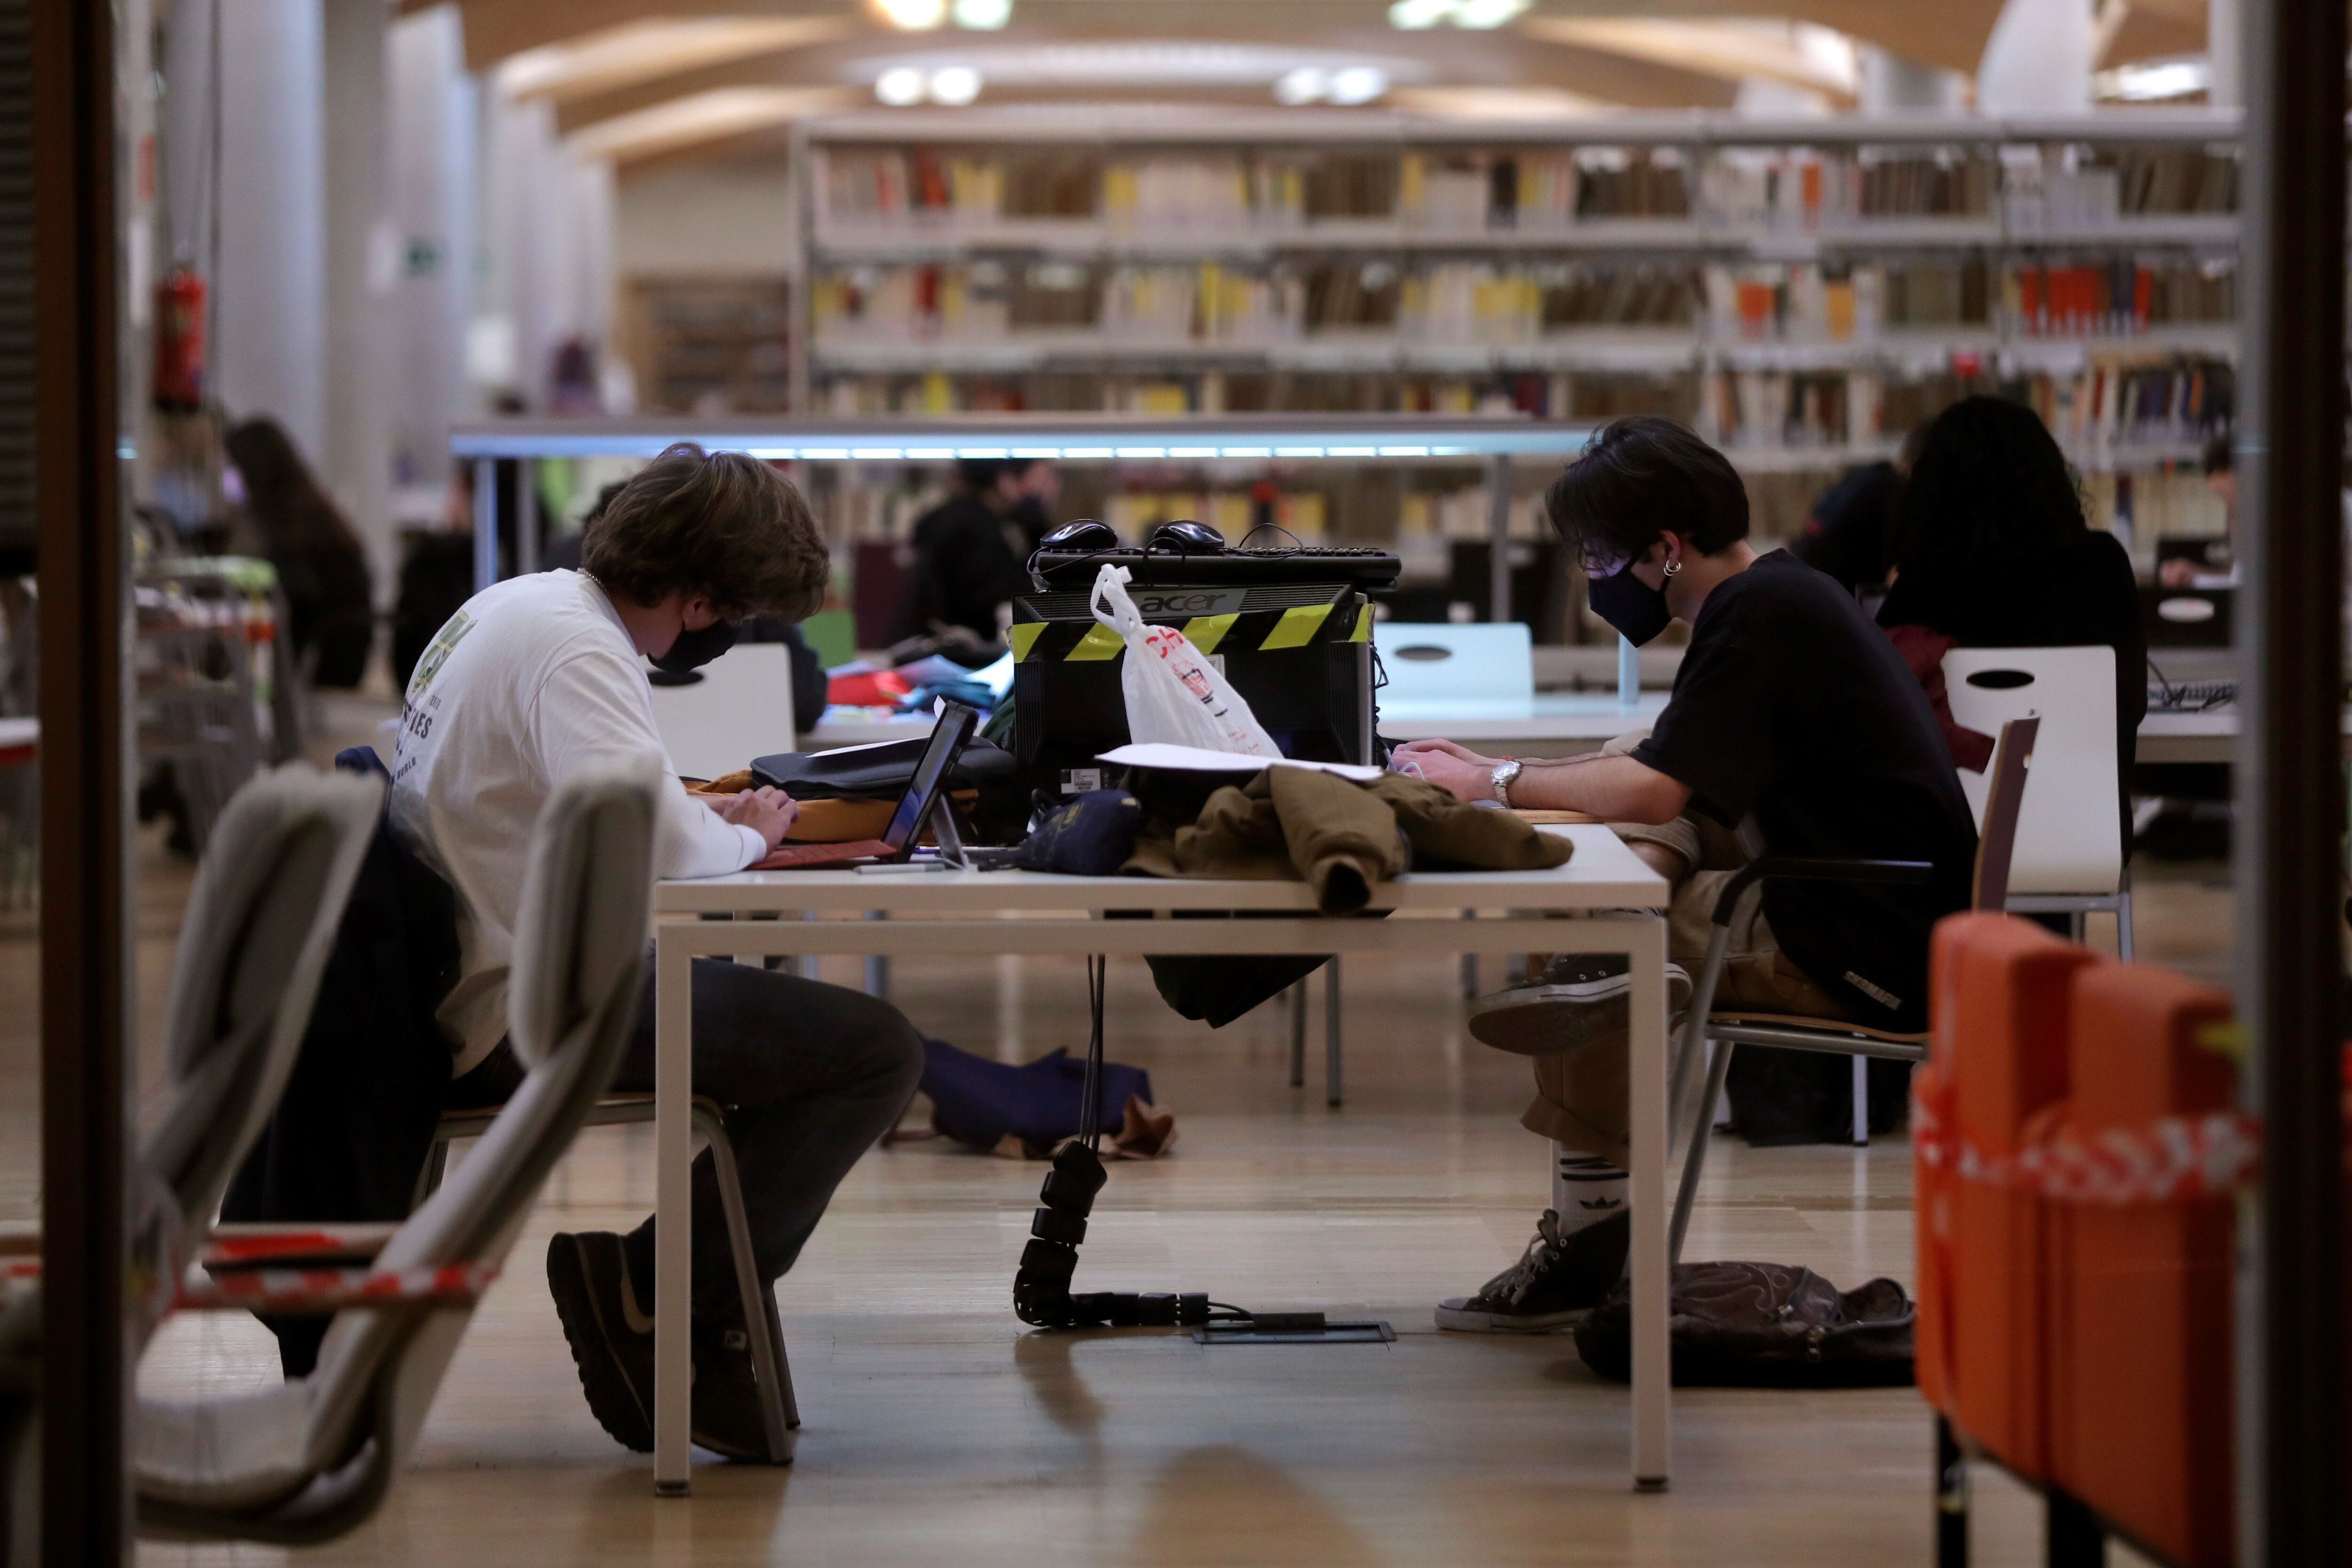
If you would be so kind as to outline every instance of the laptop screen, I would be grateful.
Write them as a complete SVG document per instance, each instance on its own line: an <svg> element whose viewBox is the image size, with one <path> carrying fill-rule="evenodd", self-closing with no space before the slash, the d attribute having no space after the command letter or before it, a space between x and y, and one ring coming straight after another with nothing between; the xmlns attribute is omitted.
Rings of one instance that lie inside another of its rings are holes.
<svg viewBox="0 0 2352 1568"><path fill-rule="evenodd" d="M906 858L931 809L948 773L976 728L979 716L975 708L950 701L944 704L929 742L882 837L898 859Z"/></svg>

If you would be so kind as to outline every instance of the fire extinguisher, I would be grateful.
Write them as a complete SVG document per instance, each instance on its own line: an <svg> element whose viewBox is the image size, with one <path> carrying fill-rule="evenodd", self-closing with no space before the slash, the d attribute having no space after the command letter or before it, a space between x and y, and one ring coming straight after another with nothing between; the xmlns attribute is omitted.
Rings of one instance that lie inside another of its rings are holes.
<svg viewBox="0 0 2352 1568"><path fill-rule="evenodd" d="M194 412L202 407L205 356L205 283L193 269L182 265L174 268L156 283L154 357L152 398L157 409L173 412Z"/></svg>

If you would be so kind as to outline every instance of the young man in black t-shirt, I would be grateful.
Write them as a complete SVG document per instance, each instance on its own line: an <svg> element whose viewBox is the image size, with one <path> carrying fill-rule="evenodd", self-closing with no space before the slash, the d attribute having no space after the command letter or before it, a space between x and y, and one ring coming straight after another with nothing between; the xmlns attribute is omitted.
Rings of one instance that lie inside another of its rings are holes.
<svg viewBox="0 0 2352 1568"><path fill-rule="evenodd" d="M1546 497L1552 523L1584 559L1593 610L1638 645L1680 619L1691 640L1668 704L1650 735L1613 742L1599 755L1521 763L1480 756L1447 741L1415 742L1401 752L1459 798L1597 814L1675 887L1669 916L1671 956L1694 963L1705 953L1715 897L1741 863L1756 855L1929 860L1937 874L1924 889L1775 880L1735 923L1717 1007L1847 1020L1899 1031L1925 1027L1927 939L1935 920L1967 906L1976 838L1972 816L1922 689L1891 643L1833 580L1779 549L1760 556L1748 545L1746 490L1724 457L1679 425L1631 417L1606 426ZM1538 1093L1522 1123L1554 1141L1554 1200L1524 1258L1474 1296L1444 1303L1437 1321L1448 1328L1549 1331L1598 1302L1622 1273L1629 1229L1625 1217L1627 975L1622 959L1570 955L1553 960L1539 982L1481 1000L1469 1025L1483 1042L1535 1058ZM1669 965L1670 1007L1686 1006L1692 982L1680 965Z"/></svg>

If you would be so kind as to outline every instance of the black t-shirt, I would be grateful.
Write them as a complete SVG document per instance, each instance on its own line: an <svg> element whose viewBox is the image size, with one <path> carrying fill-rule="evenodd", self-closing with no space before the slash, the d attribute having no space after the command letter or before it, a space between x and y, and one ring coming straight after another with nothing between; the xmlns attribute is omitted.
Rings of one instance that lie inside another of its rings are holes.
<svg viewBox="0 0 2352 1568"><path fill-rule="evenodd" d="M1667 708L1633 756L1691 788L1693 807L1733 827L1751 813L1770 855L1918 860L1935 864L1935 879L1923 889L1782 879L1765 884L1764 910L1783 952L1817 984L1844 1003L1859 1021L1882 1028L1925 1028L1928 933L1937 919L1969 906L1976 842L1972 816L1924 692L1894 646L1832 579L1777 550L1717 587L1703 605Z"/></svg>

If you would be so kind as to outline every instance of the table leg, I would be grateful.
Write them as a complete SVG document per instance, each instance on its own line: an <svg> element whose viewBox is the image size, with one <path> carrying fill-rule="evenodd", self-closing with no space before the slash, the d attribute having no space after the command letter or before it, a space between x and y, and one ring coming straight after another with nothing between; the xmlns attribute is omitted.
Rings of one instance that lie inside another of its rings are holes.
<svg viewBox="0 0 2352 1568"><path fill-rule="evenodd" d="M691 1371L689 1332L691 1205L691 951L689 943L657 926L656 937L656 1165L655 1486L657 1496L683 1496L688 1492Z"/></svg>
<svg viewBox="0 0 2352 1568"><path fill-rule="evenodd" d="M1667 1069L1668 1051L1665 978L1666 929L1663 920L1624 922L1631 974L1629 1097L1631 1157L1630 1205L1632 1214L1631 1288L1633 1316L1633 1474L1637 1491L1664 1491L1670 1479L1670 1352L1668 1321Z"/></svg>

